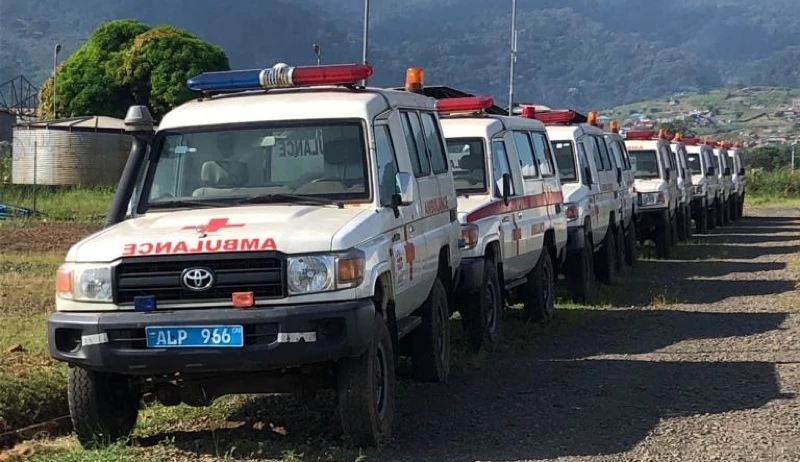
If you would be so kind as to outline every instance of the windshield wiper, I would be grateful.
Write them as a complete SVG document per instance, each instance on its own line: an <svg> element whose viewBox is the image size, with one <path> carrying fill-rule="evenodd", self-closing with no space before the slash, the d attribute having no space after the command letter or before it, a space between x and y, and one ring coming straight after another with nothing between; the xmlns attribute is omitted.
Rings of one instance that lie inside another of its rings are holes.
<svg viewBox="0 0 800 462"><path fill-rule="evenodd" d="M291 194L271 193L252 196L238 201L239 204L255 204L278 203L284 202L288 203L322 205L333 205L339 208L344 208L344 204L340 202L325 198L316 196L311 196Z"/></svg>
<svg viewBox="0 0 800 462"><path fill-rule="evenodd" d="M230 205L229 201L224 202L217 200L169 200L171 201L156 202L147 204L147 209L152 209L175 208L181 207L200 208L213 208L225 205Z"/></svg>

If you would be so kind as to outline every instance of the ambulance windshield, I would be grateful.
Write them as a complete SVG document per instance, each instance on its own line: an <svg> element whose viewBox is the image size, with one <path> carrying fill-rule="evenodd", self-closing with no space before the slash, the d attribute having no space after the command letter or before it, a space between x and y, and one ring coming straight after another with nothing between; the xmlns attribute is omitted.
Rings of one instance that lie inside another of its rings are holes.
<svg viewBox="0 0 800 462"><path fill-rule="evenodd" d="M634 174L634 177L638 179L651 179L659 177L659 167L657 155L655 150L640 150L642 151L631 150L629 153Z"/></svg>
<svg viewBox="0 0 800 462"><path fill-rule="evenodd" d="M687 156L688 166L692 174L700 174L702 173L700 153L688 153Z"/></svg>
<svg viewBox="0 0 800 462"><path fill-rule="evenodd" d="M561 180L563 182L577 182L577 176L574 156L573 151L573 143L569 141L552 141L552 145L559 171Z"/></svg>
<svg viewBox="0 0 800 462"><path fill-rule="evenodd" d="M448 154L454 177L455 186L458 193L477 193L486 191L486 182L484 141L479 138L469 138L465 139L447 139L447 146Z"/></svg>
<svg viewBox="0 0 800 462"><path fill-rule="evenodd" d="M144 195L150 205L186 201L223 203L266 194L290 194L296 196L318 196L337 201L362 200L369 198L368 178L363 127L359 122L348 121L311 124L304 122L285 123L256 126L168 131L154 142L154 149L158 154L151 168L149 192Z"/></svg>

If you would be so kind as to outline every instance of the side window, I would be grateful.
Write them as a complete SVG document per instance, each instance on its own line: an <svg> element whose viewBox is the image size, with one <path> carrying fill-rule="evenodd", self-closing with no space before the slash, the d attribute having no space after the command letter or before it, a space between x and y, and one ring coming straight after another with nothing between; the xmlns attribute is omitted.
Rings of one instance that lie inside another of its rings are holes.
<svg viewBox="0 0 800 462"><path fill-rule="evenodd" d="M625 167L626 170L630 170L632 167L629 155L625 146L622 142L618 141L615 142L615 143L622 154L622 156Z"/></svg>
<svg viewBox="0 0 800 462"><path fill-rule="evenodd" d="M620 147L618 142L613 140L606 139L608 146L615 161L615 164L619 164L617 165L624 170L628 168L627 167L625 161L623 152Z"/></svg>
<svg viewBox="0 0 800 462"><path fill-rule="evenodd" d="M413 170L416 177L426 176L430 174L430 165L427 157L423 134L418 115L414 112L403 112L401 117L403 124L404 131L409 150Z"/></svg>
<svg viewBox="0 0 800 462"><path fill-rule="evenodd" d="M532 146L528 135L523 132L517 132L513 132L513 136L520 160L520 165L523 177L526 179L538 177Z"/></svg>
<svg viewBox="0 0 800 462"><path fill-rule="evenodd" d="M502 197L501 191L503 174L511 174L507 153L504 142L501 140L492 140L492 161L493 177L495 180L493 189L495 197ZM515 195L514 185L512 179L511 186L511 191L509 192L509 196Z"/></svg>
<svg viewBox="0 0 800 462"><path fill-rule="evenodd" d="M388 127L384 125L375 126L374 134L375 133L376 156L379 184L380 204L383 206L389 206L392 202L392 197L396 192L396 183L395 178L398 171L394 147Z"/></svg>
<svg viewBox="0 0 800 462"><path fill-rule="evenodd" d="M603 169L607 171L613 170L614 164L609 154L605 141L604 137L594 137L598 145L603 161Z"/></svg>
<svg viewBox="0 0 800 462"><path fill-rule="evenodd" d="M532 132L530 135L533 141L534 150L541 174L546 177L554 176L555 172L550 146L544 134Z"/></svg>
<svg viewBox="0 0 800 462"><path fill-rule="evenodd" d="M599 172L605 169L602 157L601 156L597 144L592 137L586 136L581 139L580 143L587 152L587 156L592 157L594 161L596 170Z"/></svg>
<svg viewBox="0 0 800 462"><path fill-rule="evenodd" d="M448 171L448 161L441 141L442 137L436 120L432 114L428 113L422 113L422 118L424 133L430 156L430 163L435 174L440 174Z"/></svg>
<svg viewBox="0 0 800 462"><path fill-rule="evenodd" d="M589 186L595 182L588 178L585 172L586 168L590 166L586 152L583 142L578 142L577 146L579 165L581 171L582 179L582 183Z"/></svg>

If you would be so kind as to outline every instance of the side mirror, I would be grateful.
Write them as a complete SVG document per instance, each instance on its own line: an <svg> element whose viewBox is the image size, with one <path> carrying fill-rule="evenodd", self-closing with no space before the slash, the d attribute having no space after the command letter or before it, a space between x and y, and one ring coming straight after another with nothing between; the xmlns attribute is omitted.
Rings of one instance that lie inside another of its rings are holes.
<svg viewBox="0 0 800 462"><path fill-rule="evenodd" d="M501 192L505 205L508 205L509 201L508 200L510 194L511 188L511 177L509 173L504 173L502 177L502 190Z"/></svg>
<svg viewBox="0 0 800 462"><path fill-rule="evenodd" d="M731 169L730 167L726 167L723 174L725 176L730 176L731 174Z"/></svg>
<svg viewBox="0 0 800 462"><path fill-rule="evenodd" d="M414 201L414 194L412 176L406 172L398 172L396 175L396 189L397 193L393 196L393 207L406 206L411 205Z"/></svg>
<svg viewBox="0 0 800 462"><path fill-rule="evenodd" d="M585 176L587 180L587 184L591 185L592 184L594 183L592 176L591 168L589 166L585 166L587 167L584 167L584 176Z"/></svg>
<svg viewBox="0 0 800 462"><path fill-rule="evenodd" d="M667 181L671 180L671 172L669 168L665 168L665 178Z"/></svg>
<svg viewBox="0 0 800 462"><path fill-rule="evenodd" d="M738 172L738 175L741 176L745 176L745 170L744 168L740 168Z"/></svg>
<svg viewBox="0 0 800 462"><path fill-rule="evenodd" d="M715 176L715 167L713 166L709 166L707 169L706 175L707 177L711 177Z"/></svg>

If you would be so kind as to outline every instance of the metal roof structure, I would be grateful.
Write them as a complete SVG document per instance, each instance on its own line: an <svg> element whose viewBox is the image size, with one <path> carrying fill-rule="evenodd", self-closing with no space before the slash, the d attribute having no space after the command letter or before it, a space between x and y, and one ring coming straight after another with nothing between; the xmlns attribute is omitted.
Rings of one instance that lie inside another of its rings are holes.
<svg viewBox="0 0 800 462"><path fill-rule="evenodd" d="M42 128L52 130L94 132L117 133L125 133L125 127L124 120L106 116L85 116L78 117L35 122L24 122L16 124L18 127L33 128Z"/></svg>

